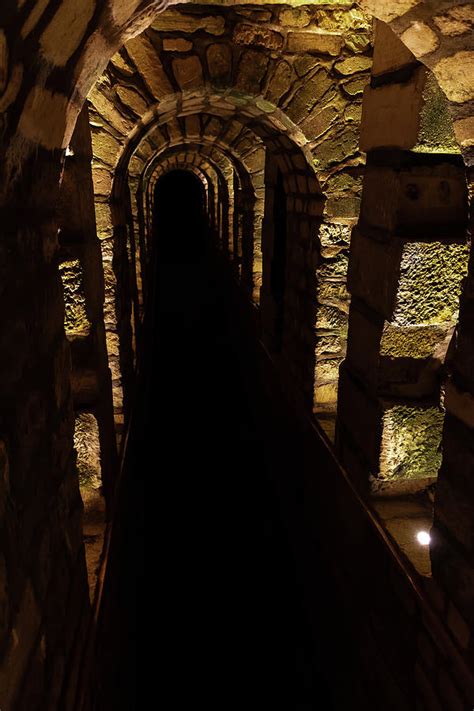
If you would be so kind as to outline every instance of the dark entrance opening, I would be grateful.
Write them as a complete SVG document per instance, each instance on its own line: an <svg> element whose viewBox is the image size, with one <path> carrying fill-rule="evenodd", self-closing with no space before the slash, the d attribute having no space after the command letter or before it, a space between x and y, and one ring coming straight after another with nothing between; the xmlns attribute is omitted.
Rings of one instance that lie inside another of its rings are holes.
<svg viewBox="0 0 474 711"><path fill-rule="evenodd" d="M201 258L205 252L207 246L208 224L205 209L205 191L202 182L189 171L176 170L162 177L157 183L155 190L155 242L157 251L158 261L162 263L192 263Z"/></svg>

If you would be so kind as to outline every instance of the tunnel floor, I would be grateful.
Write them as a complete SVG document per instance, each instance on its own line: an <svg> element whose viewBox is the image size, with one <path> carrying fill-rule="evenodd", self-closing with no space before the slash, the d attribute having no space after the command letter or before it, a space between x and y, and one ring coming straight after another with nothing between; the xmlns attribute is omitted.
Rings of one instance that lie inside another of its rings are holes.
<svg viewBox="0 0 474 711"><path fill-rule="evenodd" d="M302 592L272 478L271 461L256 418L244 363L232 344L227 298L216 281L213 258L207 251L183 262L174 260L158 269L153 339L146 344L145 371L135 415L118 515L120 523L109 572L107 613L101 635L99 671L100 699L97 709L144 709L143 693L165 708L182 708L190 702L212 709L247 708L332 709L326 689L320 654L310 633ZM144 502L147 508L146 553L144 527Z"/></svg>

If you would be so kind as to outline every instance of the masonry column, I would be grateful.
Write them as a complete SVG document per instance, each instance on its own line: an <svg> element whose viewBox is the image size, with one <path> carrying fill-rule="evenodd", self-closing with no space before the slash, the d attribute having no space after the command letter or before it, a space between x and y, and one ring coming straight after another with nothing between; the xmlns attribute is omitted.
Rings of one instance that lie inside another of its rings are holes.
<svg viewBox="0 0 474 711"><path fill-rule="evenodd" d="M72 379L74 403L76 414L76 444L78 451L78 464L83 486L102 486L106 496L111 494L116 473L117 463L114 431L111 380L106 348L103 307L104 287L100 244L96 233L93 186L91 170L92 150L87 105L80 114L66 157L60 192L60 271L63 283L65 302L65 329L71 348L73 371Z"/></svg>
<svg viewBox="0 0 474 711"><path fill-rule="evenodd" d="M460 284L467 262L466 225L467 194L464 165L454 138L446 100L434 80L382 22L377 25L371 86L365 90L360 147L368 152L359 223L352 234L348 286L351 296L347 357L341 368L337 444L344 466L361 489L378 495L412 493L423 489L435 481L441 461L440 443L444 415L440 395L442 367L457 318Z"/></svg>

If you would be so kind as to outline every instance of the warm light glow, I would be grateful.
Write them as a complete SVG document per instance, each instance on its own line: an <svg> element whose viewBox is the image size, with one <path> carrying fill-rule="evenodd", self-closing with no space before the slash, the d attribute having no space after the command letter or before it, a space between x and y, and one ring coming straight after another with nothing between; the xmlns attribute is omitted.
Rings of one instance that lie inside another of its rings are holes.
<svg viewBox="0 0 474 711"><path fill-rule="evenodd" d="M417 534L417 539L420 544L425 546L430 544L431 539L430 534L426 531L419 531Z"/></svg>

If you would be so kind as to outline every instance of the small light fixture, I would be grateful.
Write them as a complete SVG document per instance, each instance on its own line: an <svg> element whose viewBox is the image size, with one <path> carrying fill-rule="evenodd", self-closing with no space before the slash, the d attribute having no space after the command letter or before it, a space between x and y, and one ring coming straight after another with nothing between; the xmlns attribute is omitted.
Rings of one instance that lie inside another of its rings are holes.
<svg viewBox="0 0 474 711"><path fill-rule="evenodd" d="M419 544L425 546L429 545L431 540L430 534L426 531L421 530L417 533L416 537Z"/></svg>
<svg viewBox="0 0 474 711"><path fill-rule="evenodd" d="M69 146L67 146L66 149L65 153L66 157L70 157L74 156L74 150Z"/></svg>

